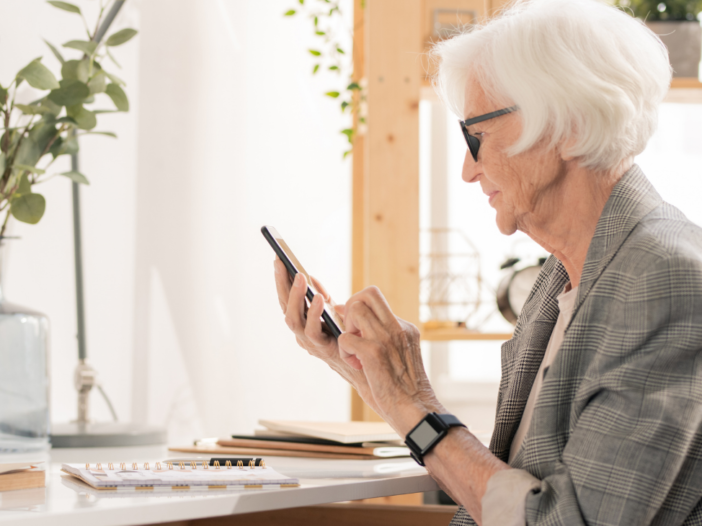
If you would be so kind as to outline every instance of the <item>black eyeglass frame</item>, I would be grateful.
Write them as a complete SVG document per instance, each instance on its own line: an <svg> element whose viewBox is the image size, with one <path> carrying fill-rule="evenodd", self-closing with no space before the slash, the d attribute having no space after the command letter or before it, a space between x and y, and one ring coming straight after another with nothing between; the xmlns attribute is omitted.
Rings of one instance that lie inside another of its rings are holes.
<svg viewBox="0 0 702 526"><path fill-rule="evenodd" d="M468 126L504 115L518 110L519 106L513 106L492 112L469 119L463 120L464 121L459 120L460 126L469 149L476 163L478 161L478 153L480 146L480 140L468 132Z"/></svg>

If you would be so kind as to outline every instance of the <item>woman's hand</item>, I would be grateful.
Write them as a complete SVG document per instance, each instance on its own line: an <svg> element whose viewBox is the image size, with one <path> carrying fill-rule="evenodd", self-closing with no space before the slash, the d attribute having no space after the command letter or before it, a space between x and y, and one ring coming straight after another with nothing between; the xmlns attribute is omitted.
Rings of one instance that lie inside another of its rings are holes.
<svg viewBox="0 0 702 526"><path fill-rule="evenodd" d="M353 296L340 311L344 314L346 332L340 336L338 341L341 358L352 368L363 371L376 405L375 410L404 437L429 411L446 412L435 396L423 366L420 347L420 334L415 326L395 316L384 297L377 287L369 287Z"/></svg>
<svg viewBox="0 0 702 526"><path fill-rule="evenodd" d="M295 280L292 284L289 275L284 265L277 257L274 262L276 287L280 305L285 317L286 323L296 337L298 345L308 351L309 354L322 360L351 384L368 405L377 412L376 406L362 370L353 367L341 359L337 339L324 331L321 319L325 301L333 307L332 301L325 289L318 281L312 278L314 287L320 293L315 296L308 311L305 298L308 284L304 274L298 273Z"/></svg>

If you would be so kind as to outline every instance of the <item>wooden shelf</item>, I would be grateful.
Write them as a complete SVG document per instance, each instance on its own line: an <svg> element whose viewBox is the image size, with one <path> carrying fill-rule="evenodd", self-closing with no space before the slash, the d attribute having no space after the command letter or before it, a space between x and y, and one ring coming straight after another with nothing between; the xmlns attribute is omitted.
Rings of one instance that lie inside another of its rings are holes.
<svg viewBox="0 0 702 526"><path fill-rule="evenodd" d="M702 89L702 83L696 78L689 78L680 77L676 78L673 78L671 84L671 89Z"/></svg>
<svg viewBox="0 0 702 526"><path fill-rule="evenodd" d="M485 333L474 331L459 327L452 327L427 329L421 328L421 338L426 341L442 341L463 340L484 341L488 340L497 341L505 341L511 339L513 335L512 333Z"/></svg>

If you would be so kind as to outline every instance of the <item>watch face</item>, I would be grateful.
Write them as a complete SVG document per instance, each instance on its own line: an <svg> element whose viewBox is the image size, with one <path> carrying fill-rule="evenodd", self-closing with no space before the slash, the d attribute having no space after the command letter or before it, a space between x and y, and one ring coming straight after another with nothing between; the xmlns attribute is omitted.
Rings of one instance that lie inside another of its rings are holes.
<svg viewBox="0 0 702 526"><path fill-rule="evenodd" d="M433 440L437 437L438 433L428 422L424 421L411 433L410 437L417 445L422 451L431 444Z"/></svg>

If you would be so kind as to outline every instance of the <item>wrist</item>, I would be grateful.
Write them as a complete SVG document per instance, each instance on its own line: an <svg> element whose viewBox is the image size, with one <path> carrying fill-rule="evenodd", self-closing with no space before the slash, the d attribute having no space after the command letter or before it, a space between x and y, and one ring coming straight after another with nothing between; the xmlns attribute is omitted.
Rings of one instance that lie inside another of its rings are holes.
<svg viewBox="0 0 702 526"><path fill-rule="evenodd" d="M403 441L408 433L428 414L433 412L440 413L446 412L442 405L438 403L427 403L412 402L403 405L396 409L389 420L389 422L398 433Z"/></svg>

